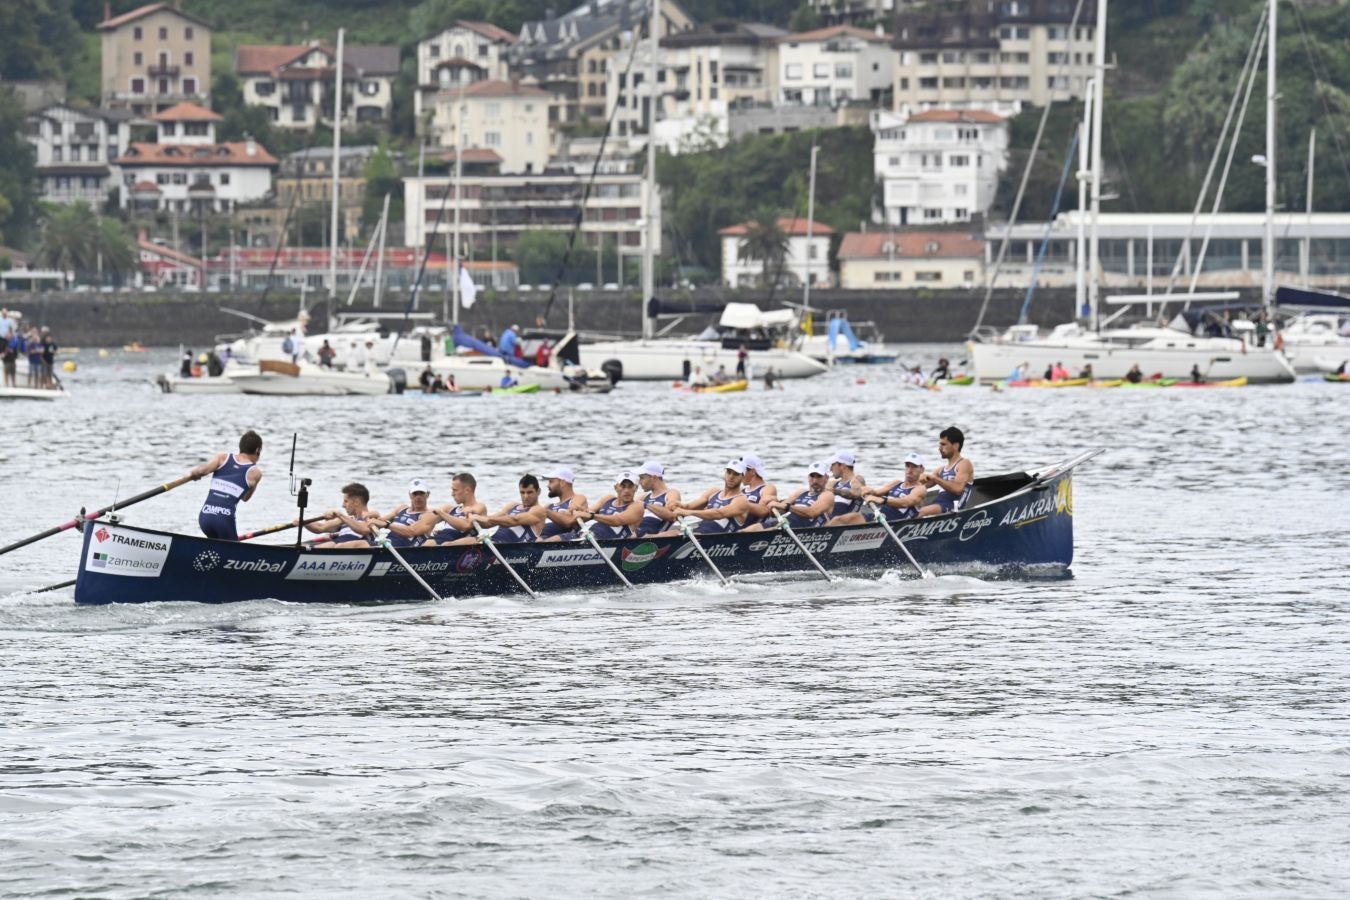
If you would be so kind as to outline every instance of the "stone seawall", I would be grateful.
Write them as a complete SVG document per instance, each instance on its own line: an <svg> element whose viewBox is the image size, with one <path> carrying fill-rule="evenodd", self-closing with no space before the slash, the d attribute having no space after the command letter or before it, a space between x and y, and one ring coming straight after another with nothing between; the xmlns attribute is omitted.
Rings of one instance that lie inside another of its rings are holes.
<svg viewBox="0 0 1350 900"><path fill-rule="evenodd" d="M150 346L204 346L220 335L237 334L249 328L248 320L224 311L229 308L274 321L293 317L300 305L298 296L276 295L261 299L257 294L71 293L46 292L38 294L0 293L0 306L21 310L27 323L51 326L59 343L69 346L119 346L135 340ZM953 342L963 340L975 322L984 299L983 291L954 290L907 293L816 290L811 295L811 306L823 310L845 310L854 324L871 320L887 342ZM581 331L640 334L642 305L635 294L589 292L575 294L575 323ZM469 329L489 328L495 333L512 323L531 328L546 306L547 294L485 296L460 318ZM769 310L785 300L799 302L801 293L738 291L703 290L672 295L671 300L701 302L749 301ZM1048 327L1073 317L1073 291L1045 289L1034 295L1028 319ZM1016 321L1024 299L1024 290L1000 290L993 294L983 324L1001 329ZM549 314L548 327L565 328L568 314L566 290L560 290ZM717 317L705 315L686 318L672 333L692 334ZM421 310L440 313L442 296L428 294ZM405 299L385 300L386 312L402 312ZM310 297L310 309L319 314L324 308Z"/></svg>

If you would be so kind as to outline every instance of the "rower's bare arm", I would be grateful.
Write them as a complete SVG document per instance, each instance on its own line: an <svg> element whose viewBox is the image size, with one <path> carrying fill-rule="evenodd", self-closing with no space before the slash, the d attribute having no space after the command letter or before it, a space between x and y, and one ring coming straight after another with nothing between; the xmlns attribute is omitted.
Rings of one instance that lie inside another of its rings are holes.
<svg viewBox="0 0 1350 900"><path fill-rule="evenodd" d="M226 458L227 454L220 452L204 463L191 469L189 473L193 480L198 480L206 475L213 473L222 465Z"/></svg>
<svg viewBox="0 0 1350 900"><path fill-rule="evenodd" d="M672 489L668 489L666 493L665 505L654 505L648 508L656 517L664 521L669 522L674 521L676 517L673 510L680 505L681 500L679 491Z"/></svg>
<svg viewBox="0 0 1350 900"><path fill-rule="evenodd" d="M587 502L584 496L579 494L574 496L568 508L563 510L546 510L547 518L564 529L573 529L579 521L576 511L587 510Z"/></svg>
<svg viewBox="0 0 1350 900"><path fill-rule="evenodd" d="M697 510L705 508L710 499L718 492L719 488L710 488L698 497L687 503L675 503L673 502L669 504L671 510L679 508L689 511ZM672 511L672 520L676 517Z"/></svg>
<svg viewBox="0 0 1350 900"><path fill-rule="evenodd" d="M642 504L635 501L631 503L622 511L616 514L601 514L592 516L595 521L610 526L632 526L638 524L642 519L644 510Z"/></svg>
<svg viewBox="0 0 1350 900"><path fill-rule="evenodd" d="M752 503L746 497L747 509L754 515L762 518L771 514L771 506L777 501L778 497L776 486L765 484L758 503Z"/></svg>
<svg viewBox="0 0 1350 900"><path fill-rule="evenodd" d="M814 518L820 516L833 509L834 501L834 493L828 490L824 490L814 503L805 508L805 514L801 517L806 518ZM801 508L799 504L797 508Z"/></svg>
<svg viewBox="0 0 1350 900"><path fill-rule="evenodd" d="M246 473L246 480L248 484L247 490L240 498L241 502L246 502L251 499L263 475L262 471L256 464Z"/></svg>

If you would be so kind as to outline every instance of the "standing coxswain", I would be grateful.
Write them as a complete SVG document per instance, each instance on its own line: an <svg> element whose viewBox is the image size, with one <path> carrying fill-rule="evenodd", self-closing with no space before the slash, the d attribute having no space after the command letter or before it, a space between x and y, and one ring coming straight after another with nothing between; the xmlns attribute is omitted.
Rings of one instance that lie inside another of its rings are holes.
<svg viewBox="0 0 1350 900"><path fill-rule="evenodd" d="M262 447L262 438L251 429L240 436L238 453L220 453L189 471L194 481L208 475L213 475L206 500L199 513L199 526L206 537L232 541L237 541L236 510L238 503L249 501L264 473L257 465Z"/></svg>

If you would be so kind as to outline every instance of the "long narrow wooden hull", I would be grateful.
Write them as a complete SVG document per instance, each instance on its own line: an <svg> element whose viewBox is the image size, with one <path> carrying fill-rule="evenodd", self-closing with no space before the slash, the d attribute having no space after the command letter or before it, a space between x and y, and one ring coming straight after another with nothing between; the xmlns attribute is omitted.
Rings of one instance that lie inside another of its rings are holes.
<svg viewBox="0 0 1350 900"><path fill-rule="evenodd" d="M101 520L87 524L74 598L81 604L164 601L227 602L269 598L289 602L402 602L426 599L426 593L393 554L382 548L343 550L238 543L144 529ZM1017 472L978 480L969 507L952 514L897 523L896 532L922 565L941 573L1063 575L1073 562L1073 470L1090 452L1038 473ZM618 581L604 559L610 559L636 584L670 582L709 574L706 564L689 539L674 537L603 541L599 552L583 542L499 545L506 559L536 591L614 588ZM409 566L445 597L515 594L521 589L485 546L423 546L400 551ZM892 569L914 575L912 567L881 526L868 524L844 527L801 529L797 533L808 549L828 570L866 574ZM810 571L810 563L790 535L771 531L701 536L701 544L725 575Z"/></svg>

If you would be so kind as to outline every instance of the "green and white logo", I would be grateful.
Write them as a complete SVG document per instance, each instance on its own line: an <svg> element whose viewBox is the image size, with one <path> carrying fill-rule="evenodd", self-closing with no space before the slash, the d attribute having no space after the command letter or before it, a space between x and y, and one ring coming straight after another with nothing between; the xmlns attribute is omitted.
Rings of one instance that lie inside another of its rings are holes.
<svg viewBox="0 0 1350 900"><path fill-rule="evenodd" d="M631 549L623 550L621 561L621 567L626 571L636 571L643 568L663 554L667 548L659 547L653 542L644 542Z"/></svg>

